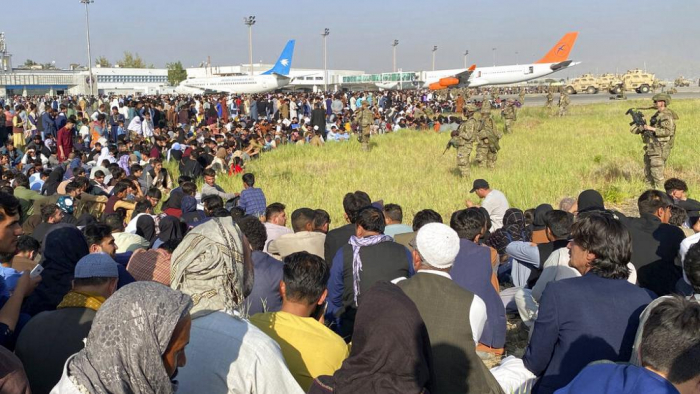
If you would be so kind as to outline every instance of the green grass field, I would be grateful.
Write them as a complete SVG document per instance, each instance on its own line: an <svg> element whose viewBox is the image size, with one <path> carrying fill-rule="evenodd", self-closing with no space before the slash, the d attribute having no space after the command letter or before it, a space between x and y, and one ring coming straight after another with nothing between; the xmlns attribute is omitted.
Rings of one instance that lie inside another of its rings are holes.
<svg viewBox="0 0 700 394"><path fill-rule="evenodd" d="M256 175L257 185L265 191L268 202L281 202L287 205L288 214L299 207L322 208L330 212L333 228L344 224L342 202L345 193L356 190L366 191L372 199L402 205L406 222L410 223L415 212L427 208L436 209L447 221L453 211L464 208L466 198L478 203L478 198L469 192L473 179L484 178L495 188L504 192L512 205L525 210L545 202L556 206L562 197L575 196L584 189L593 188L601 192L609 205L626 206L646 189L643 179L643 145L640 137L629 132L630 119L624 112L631 107L648 107L651 101L628 100L608 103L569 107L569 114L566 118L550 117L543 108L524 108L519 111L514 133L507 135L501 140L498 161L494 169L472 168L472 179L461 179L456 169L456 150L441 156L450 135L424 131L405 130L372 138L372 151L368 154L361 151L359 143L354 139L347 143L329 143L324 148L284 146L248 164L246 170ZM666 169L666 178L676 176L688 181L691 195L700 196L700 165L698 145L700 138L700 100L677 100L670 106L679 116L675 145ZM228 191L239 191L242 186L240 177L220 176L217 182ZM493 111L498 127L502 129L503 124L498 112ZM655 111L645 111L648 120Z"/></svg>

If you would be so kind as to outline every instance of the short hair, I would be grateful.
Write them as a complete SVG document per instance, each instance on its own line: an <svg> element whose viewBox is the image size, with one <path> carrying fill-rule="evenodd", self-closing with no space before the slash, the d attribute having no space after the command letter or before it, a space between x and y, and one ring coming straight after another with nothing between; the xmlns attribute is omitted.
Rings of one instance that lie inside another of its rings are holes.
<svg viewBox="0 0 700 394"><path fill-rule="evenodd" d="M40 250L41 246L40 242L31 236L29 235L23 235L18 238L17 245L17 252L37 252Z"/></svg>
<svg viewBox="0 0 700 394"><path fill-rule="evenodd" d="M627 264L631 259L632 249L632 242L630 233L617 219L606 213L592 212L575 222L572 228L571 237L575 243L585 250L594 254L595 258L591 264L591 271L601 277L611 279L627 279L629 275Z"/></svg>
<svg viewBox="0 0 700 394"><path fill-rule="evenodd" d="M133 211L132 216L133 217L141 213L145 213L148 210L153 208L153 206L149 200L145 199L144 200L137 202Z"/></svg>
<svg viewBox="0 0 700 394"><path fill-rule="evenodd" d="M186 182L191 182L193 181L192 177L184 175L182 175L178 177L178 185L181 185Z"/></svg>
<svg viewBox="0 0 700 394"><path fill-rule="evenodd" d="M251 215L247 215L239 219L236 223L248 240L252 249L255 251L262 251L267 240L267 233L264 225L258 218Z"/></svg>
<svg viewBox="0 0 700 394"><path fill-rule="evenodd" d="M312 227L315 217L315 211L309 208L299 208L292 213L291 217L292 227L294 232L303 231L308 223L312 223Z"/></svg>
<svg viewBox="0 0 700 394"><path fill-rule="evenodd" d="M65 190L67 194L72 192L81 188L79 184L79 183L74 180L74 181L69 182L65 187Z"/></svg>
<svg viewBox="0 0 700 394"><path fill-rule="evenodd" d="M44 222L48 222L48 221L56 212L59 208L57 204L47 204L43 206L42 206L40 211L42 220Z"/></svg>
<svg viewBox="0 0 700 394"><path fill-rule="evenodd" d="M385 228L385 219L382 211L374 206L366 206L359 211L357 215L356 225L361 227L367 231L375 232L379 233L383 233Z"/></svg>
<svg viewBox="0 0 700 394"><path fill-rule="evenodd" d="M248 186L251 187L253 187L255 183L255 177L253 173L245 173L242 177L243 182Z"/></svg>
<svg viewBox="0 0 700 394"><path fill-rule="evenodd" d="M385 216L389 218L393 221L401 223L403 220L403 214L402 207L397 204L393 204L392 203L384 205L383 210Z"/></svg>
<svg viewBox="0 0 700 394"><path fill-rule="evenodd" d="M97 170L94 175L94 178L104 178L106 176L103 170Z"/></svg>
<svg viewBox="0 0 700 394"><path fill-rule="evenodd" d="M112 232L117 231L123 231L124 229L123 219L122 216L116 213L113 213L106 215L103 220L106 225L109 226Z"/></svg>
<svg viewBox="0 0 700 394"><path fill-rule="evenodd" d="M526 226L530 226L533 225L535 218L535 213L536 209L532 208L523 211L524 222Z"/></svg>
<svg viewBox="0 0 700 394"><path fill-rule="evenodd" d="M216 209L225 207L224 206L223 198L218 195L207 195L202 198L202 203L204 207L208 210L213 212Z"/></svg>
<svg viewBox="0 0 700 394"><path fill-rule="evenodd" d="M348 193L344 196L343 201L343 206L345 213L348 217L349 221L354 224L356 221L358 212L364 207L371 205L371 200L368 194L362 191L356 191L353 193Z"/></svg>
<svg viewBox="0 0 700 394"><path fill-rule="evenodd" d="M672 206L673 202L670 197L666 194L657 190L651 189L646 191L639 197L638 202L638 209L640 214L650 214L654 215L659 208L666 208Z"/></svg>
<svg viewBox="0 0 700 394"><path fill-rule="evenodd" d="M139 164L134 164L132 165L131 165L129 169L130 169L130 174L132 175L137 172L139 171L143 171L143 167Z"/></svg>
<svg viewBox="0 0 700 394"><path fill-rule="evenodd" d="M700 357L700 340L698 336L700 329L700 303L687 300L679 296L673 296L665 299L652 308L644 325L640 348L641 365L646 368L650 368L665 374L667 380L674 384L680 384L688 381L700 375L700 365L697 361Z"/></svg>
<svg viewBox="0 0 700 394"><path fill-rule="evenodd" d="M331 222L330 216L327 211L326 211L322 209L316 209L314 212L314 222L313 224L314 230L318 229L322 227L326 224L330 224Z"/></svg>
<svg viewBox="0 0 700 394"><path fill-rule="evenodd" d="M277 202L273 203L272 203L267 206L265 212L265 216L266 220L268 220L273 217L277 215L282 213L287 208L284 204Z"/></svg>
<svg viewBox="0 0 700 394"><path fill-rule="evenodd" d="M163 242L159 247L158 249L163 249L167 251L168 253L172 254L174 251L179 245L182 242L183 238L172 238L167 241Z"/></svg>
<svg viewBox="0 0 700 394"><path fill-rule="evenodd" d="M112 191L112 195L116 195L127 190L130 186L131 188L131 183L127 181L118 181L114 187Z"/></svg>
<svg viewBox="0 0 700 394"><path fill-rule="evenodd" d="M20 173L15 176L14 181L15 185L17 186L21 186L27 188L31 187L30 186L29 178L24 174Z"/></svg>
<svg viewBox="0 0 700 394"><path fill-rule="evenodd" d="M481 234L485 231L486 223L486 219L482 213L478 208L469 208L457 211L453 213L450 222L450 227L457 232L459 237L473 242L477 235Z"/></svg>
<svg viewBox="0 0 700 394"><path fill-rule="evenodd" d="M73 169L73 178L82 176L86 174L86 170L82 167L75 167L77 168Z"/></svg>
<svg viewBox="0 0 700 394"><path fill-rule="evenodd" d="M426 224L435 222L439 223L443 223L443 220L440 214L435 211L431 209L426 209L420 211L416 213L413 219L412 227L414 232L416 232L422 227Z"/></svg>
<svg viewBox="0 0 700 394"><path fill-rule="evenodd" d="M283 271L283 281L285 285L286 293L286 298L293 301L303 302L309 305L317 303L325 290L330 276L330 272L329 265L320 257L305 251L301 251L290 255L284 258Z"/></svg>
<svg viewBox="0 0 700 394"><path fill-rule="evenodd" d="M694 243L689 249L684 258L683 263L683 267L685 275L693 288L695 294L700 294L700 243Z"/></svg>
<svg viewBox="0 0 700 394"><path fill-rule="evenodd" d="M682 180L678 178L671 178L667 180L666 180L664 184L664 188L667 193L669 193L673 191L674 190L688 191L688 187L685 181Z"/></svg>
<svg viewBox="0 0 700 394"><path fill-rule="evenodd" d="M181 187L183 192L185 196L190 196L196 193L197 191L197 187L195 183L193 182L185 182Z"/></svg>
<svg viewBox="0 0 700 394"><path fill-rule="evenodd" d="M560 201L559 205L559 209L565 211L569 211L576 203L576 199L575 199L571 197L565 197Z"/></svg>
<svg viewBox="0 0 700 394"><path fill-rule="evenodd" d="M208 177L215 177L216 175L216 171L210 168L208 168L203 170L203 176Z"/></svg>
<svg viewBox="0 0 700 394"><path fill-rule="evenodd" d="M146 194L147 197L156 198L154 199L161 200L162 198L162 192L157 188L153 187L149 189L148 190Z"/></svg>
<svg viewBox="0 0 700 394"><path fill-rule="evenodd" d="M574 217L571 213L561 210L553 210L548 212L544 216L544 220L545 228L548 228L556 240L568 239L571 232L571 229L574 222Z"/></svg>
<svg viewBox="0 0 700 394"><path fill-rule="evenodd" d="M100 223L91 224L86 226L83 232L89 248L92 245L101 244L102 240L110 236L112 232L110 227L108 225Z"/></svg>
<svg viewBox="0 0 700 394"><path fill-rule="evenodd" d="M232 207L229 212L232 219L235 221L245 216L245 211L243 208L237 207Z"/></svg>
<svg viewBox="0 0 700 394"><path fill-rule="evenodd" d="M676 226L681 226L687 221L688 217L686 210L679 206L675 204L671 206L671 216L669 222L669 224Z"/></svg>

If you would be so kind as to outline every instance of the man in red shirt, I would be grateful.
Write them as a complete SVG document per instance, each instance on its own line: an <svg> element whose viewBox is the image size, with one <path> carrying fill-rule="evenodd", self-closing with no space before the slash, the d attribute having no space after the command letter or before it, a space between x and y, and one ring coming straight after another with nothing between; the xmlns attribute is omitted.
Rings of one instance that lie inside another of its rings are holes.
<svg viewBox="0 0 700 394"><path fill-rule="evenodd" d="M59 162L63 162L67 159L69 154L73 151L73 134L74 122L72 119L68 119L66 125L59 130L57 137L58 158Z"/></svg>

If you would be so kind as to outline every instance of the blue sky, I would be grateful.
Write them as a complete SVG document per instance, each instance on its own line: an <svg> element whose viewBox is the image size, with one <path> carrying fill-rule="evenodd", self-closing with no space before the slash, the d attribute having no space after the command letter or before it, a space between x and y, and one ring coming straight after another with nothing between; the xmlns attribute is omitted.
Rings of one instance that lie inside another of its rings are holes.
<svg viewBox="0 0 700 394"><path fill-rule="evenodd" d="M243 16L256 15L257 22L253 29L254 61L273 62L288 39L295 38L297 42L293 66L321 68L323 64L321 31L328 27L328 68L356 69L371 72L392 71L392 40L399 39L397 66L407 71L430 70L432 45L437 45L436 69L463 67L463 51L469 50L468 62L486 66L492 64L492 48L496 46L497 64L506 64L520 63L532 62L540 58L567 31L580 31L579 37L571 57L584 63L559 75L573 76L586 72L614 72L642 66L664 78L674 78L680 75L700 77L700 2L693 0L641 1L544 1L462 1L432 0L428 1L364 0L346 1L276 0L241 1L221 0L97 0L90 7L91 35L93 60L102 54L114 63L126 51L137 52L148 63L161 67L167 62L181 60L185 66L195 66L211 55L213 65L241 64L248 60L248 36ZM84 7L78 0L24 0L3 9L3 29L16 66L28 58L43 63L55 60L60 68L74 62L86 63Z"/></svg>

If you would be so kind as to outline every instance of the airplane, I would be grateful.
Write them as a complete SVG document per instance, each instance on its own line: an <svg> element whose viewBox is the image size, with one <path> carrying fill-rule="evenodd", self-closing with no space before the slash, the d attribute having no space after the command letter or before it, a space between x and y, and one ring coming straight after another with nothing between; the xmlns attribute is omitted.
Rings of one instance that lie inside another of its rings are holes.
<svg viewBox="0 0 700 394"><path fill-rule="evenodd" d="M491 85L502 85L518 83L542 77L581 63L567 59L578 37L578 32L569 32L564 35L554 47L543 57L533 64L512 65L489 67L477 67L473 65L468 69L443 70L423 73L424 75L422 87L432 90L437 90L449 88L476 87Z"/></svg>
<svg viewBox="0 0 700 394"><path fill-rule="evenodd" d="M246 94L261 93L278 89L287 85L294 79L289 76L295 43L295 40L289 40L274 66L270 69L258 75L236 76L214 76L198 78L190 78L183 81L176 87L175 92L183 94L197 94L221 92L223 93Z"/></svg>

